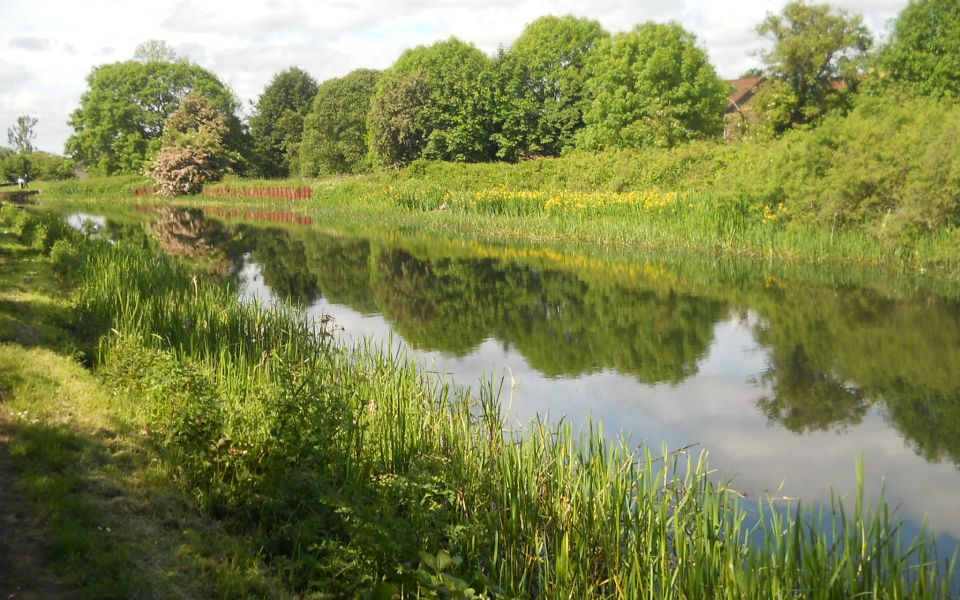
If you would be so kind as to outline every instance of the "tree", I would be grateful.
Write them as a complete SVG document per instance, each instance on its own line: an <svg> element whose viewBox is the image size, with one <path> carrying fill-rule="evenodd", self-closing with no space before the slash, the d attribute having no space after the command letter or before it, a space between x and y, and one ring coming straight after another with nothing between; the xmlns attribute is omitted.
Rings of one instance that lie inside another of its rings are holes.
<svg viewBox="0 0 960 600"><path fill-rule="evenodd" d="M198 193L205 182L219 180L227 170L232 161L225 143L229 129L226 118L220 113L212 101L198 92L193 92L185 98L180 107L167 119L161 139L162 149L151 164L148 173L154 178L160 195L172 196Z"/></svg>
<svg viewBox="0 0 960 600"><path fill-rule="evenodd" d="M412 72L392 79L385 84L379 86L370 108L367 123L367 141L371 163L381 167L401 167L420 157L427 144L431 130L431 113L433 109L433 91L425 75L419 72Z"/></svg>
<svg viewBox="0 0 960 600"><path fill-rule="evenodd" d="M38 122L37 119L28 115L18 116L15 124L7 129L7 138L8 142L16 152L23 154L35 151L34 143L36 136L35 128Z"/></svg>
<svg viewBox="0 0 960 600"><path fill-rule="evenodd" d="M960 0L913 0L900 14L895 24L890 41L881 51L878 58L879 75L884 87L896 87L914 96L931 96L939 98L960 98Z"/></svg>
<svg viewBox="0 0 960 600"><path fill-rule="evenodd" d="M172 47L166 42L162 40L152 39L138 45L134 52L134 60L142 63L157 62L174 62L180 59Z"/></svg>
<svg viewBox="0 0 960 600"><path fill-rule="evenodd" d="M358 69L341 78L332 79L323 83L319 87L310 112L304 120L303 140L300 147L300 162L302 175L315 176L342 173L358 173L368 168L367 130L367 117L380 74L378 70Z"/></svg>
<svg viewBox="0 0 960 600"><path fill-rule="evenodd" d="M590 56L586 67L589 77L587 87L590 104L584 116L585 126L577 137L577 146L591 149L601 149L609 147L669 147L684 141L717 137L723 132L722 116L727 100L728 86L717 74L704 51L696 45L696 37L675 23L664 24L646 23L601 42Z"/></svg>
<svg viewBox="0 0 960 600"><path fill-rule="evenodd" d="M757 28L757 33L773 41L773 47L761 55L769 81L761 92L758 102L762 112L766 113L769 124L778 134L791 126L816 121L833 107L846 104L849 94L856 89L872 39L860 16L852 16L842 11L835 11L827 4L808 4L801 0L795 0L785 6L781 15L769 14Z"/></svg>
<svg viewBox="0 0 960 600"><path fill-rule="evenodd" d="M255 152L255 166L260 175L266 177L282 177L299 170L296 164L299 159L299 145L302 139L305 116L310 110L318 89L316 80L304 70L294 67L276 74L258 99L254 114L250 120L250 130Z"/></svg>
<svg viewBox="0 0 960 600"><path fill-rule="evenodd" d="M608 35L597 21L569 16L545 16L529 24L506 53L501 54L497 62L498 87L500 95L496 110L498 150L497 156L513 160L533 156L559 156L562 151L573 146L575 134L583 125L585 75L583 69L587 56L597 43Z"/></svg>
<svg viewBox="0 0 960 600"><path fill-rule="evenodd" d="M421 74L431 97L416 120L425 128L426 142L423 148L423 155L428 158L456 161L479 161L494 157L489 91L483 82L489 82L491 63L487 56L474 46L453 38L427 46L420 46L406 51L382 77L371 105L371 111L377 110L382 115L396 112L394 108L383 105L390 100L404 97L396 94L398 90L396 80ZM380 123L369 122L368 126L377 143L370 146L375 154L380 147L387 146L392 142L382 139L385 132L379 129ZM381 164L389 163L378 156L374 162Z"/></svg>
<svg viewBox="0 0 960 600"><path fill-rule="evenodd" d="M227 146L240 154L244 149L245 139L237 114L238 104L231 91L212 73L185 60L173 62L141 62L133 60L95 67L87 78L88 89L81 97L80 107L72 113L69 123L75 130L67 142L67 152L74 158L85 163L90 170L104 174L141 172L145 160L157 153L161 146L160 139L166 119L176 110L187 95L195 90L208 98L226 118L229 131L226 140Z"/></svg>

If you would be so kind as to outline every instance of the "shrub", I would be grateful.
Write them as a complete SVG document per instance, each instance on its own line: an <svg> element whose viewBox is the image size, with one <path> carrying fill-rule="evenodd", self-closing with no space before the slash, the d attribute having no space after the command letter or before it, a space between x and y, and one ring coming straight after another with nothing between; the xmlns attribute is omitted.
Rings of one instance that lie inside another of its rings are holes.
<svg viewBox="0 0 960 600"><path fill-rule="evenodd" d="M75 281L82 264L82 255L76 244L65 238L61 238L54 242L50 251L50 257L53 270L62 283L69 286Z"/></svg>
<svg viewBox="0 0 960 600"><path fill-rule="evenodd" d="M776 168L781 174L784 195L794 212L814 219L834 221L837 226L851 225L864 226L881 235L896 237L935 230L944 226L960 226L960 106L929 99L903 101L893 98L866 98L846 117L830 117L817 129L802 134L787 142L786 152Z"/></svg>
<svg viewBox="0 0 960 600"><path fill-rule="evenodd" d="M170 146L161 150L149 169L149 175L154 179L157 193L166 196L174 196L199 193L205 182L218 179L219 173L217 162L212 154L202 147L184 147Z"/></svg>
<svg viewBox="0 0 960 600"><path fill-rule="evenodd" d="M219 180L226 172L233 157L225 145L226 136L230 132L227 122L210 100L202 95L195 92L187 96L165 124L162 139L163 147L148 169L148 174L153 177L159 194L169 196L198 193L204 183Z"/></svg>

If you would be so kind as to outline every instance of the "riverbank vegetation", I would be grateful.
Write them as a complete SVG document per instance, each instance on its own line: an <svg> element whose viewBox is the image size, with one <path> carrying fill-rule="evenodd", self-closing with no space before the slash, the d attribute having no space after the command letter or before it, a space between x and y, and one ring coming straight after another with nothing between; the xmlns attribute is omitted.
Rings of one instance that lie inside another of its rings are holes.
<svg viewBox="0 0 960 600"><path fill-rule="evenodd" d="M848 597L861 593L884 596L945 597L951 576L926 533L913 540L901 537L897 516L881 505L866 506L860 497L839 499L822 514L761 498L744 499L729 485L713 481L705 458L608 444L598 428L577 437L567 426L554 429L535 424L521 431L508 431L501 420L496 386L484 386L475 398L417 370L401 358L364 346L345 348L290 308L241 305L230 288L137 242L103 243L52 224L57 221L4 209L5 226L23 240L0 268L33 257L43 268L74 276L67 318L69 339L87 340L67 352L93 367L92 382L109 392L96 400L118 429L137 441L145 462L133 464L175 484L205 520L231 535L251 540L272 581L286 591L325 597L368 593L370 597L429 596L773 597L795 593L816 597ZM270 590L249 556L240 550L228 573L237 593L266 594ZM16 401L25 391L14 378L3 382ZM93 536L91 518L72 525ZM5 346L11 352L27 352L22 344Z"/></svg>

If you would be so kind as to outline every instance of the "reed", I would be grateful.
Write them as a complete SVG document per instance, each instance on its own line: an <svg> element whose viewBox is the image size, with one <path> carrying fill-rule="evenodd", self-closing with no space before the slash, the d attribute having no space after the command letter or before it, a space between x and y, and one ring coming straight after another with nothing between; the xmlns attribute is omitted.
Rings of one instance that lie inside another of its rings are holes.
<svg viewBox="0 0 960 600"><path fill-rule="evenodd" d="M903 536L901 519L881 501L866 503L861 486L855 498L838 498L829 506L782 506L766 497L747 503L730 484L714 481L706 454L634 448L608 441L599 423L578 434L568 426L533 423L518 431L504 427L497 385L487 381L474 395L426 374L401 356L364 343L346 348L295 309L240 303L231 289L152 251L123 244L89 244L77 301L80 311L104 330L97 369L103 379L139 402L116 407L149 432L158 456L205 509L251 537L279 576L298 591L339 596L372 593L415 595L576 598L744 598L949 597L956 558L938 557L931 535ZM862 465L855 474L862 485Z"/></svg>

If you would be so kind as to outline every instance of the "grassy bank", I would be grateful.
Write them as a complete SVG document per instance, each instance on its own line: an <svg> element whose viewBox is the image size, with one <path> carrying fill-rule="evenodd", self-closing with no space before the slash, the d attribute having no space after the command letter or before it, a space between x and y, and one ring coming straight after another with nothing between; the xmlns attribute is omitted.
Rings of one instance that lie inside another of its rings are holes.
<svg viewBox="0 0 960 600"><path fill-rule="evenodd" d="M38 244L39 232L57 227L17 216L16 230L40 252L50 247L50 258L36 259L54 272L76 275L68 323L82 323L69 352L89 347L95 375L73 369L110 393L97 402L117 424L110 431L134 432L144 462L132 461L132 473L154 473L156 485L173 483L206 522L250 542L282 588L321 597L370 596L511 597L850 597L860 594L891 597L946 597L948 578L928 536L903 540L896 514L851 497L818 514L795 507L787 510L766 500L743 500L733 489L711 482L706 458L611 446L597 429L577 438L569 429L534 426L523 432L505 431L492 385L474 400L417 370L400 358L365 347L344 349L293 311L240 305L231 291L208 277L137 246L86 241L68 231ZM239 550L231 574L258 572ZM755 526L747 519L746 504L765 515ZM255 580L239 578L253 595Z"/></svg>
<svg viewBox="0 0 960 600"><path fill-rule="evenodd" d="M124 417L118 408L138 400L109 385L88 369L96 354L98 330L85 323L68 291L79 282L69 275L79 265L81 241L54 220L41 219L8 207L0 207L0 460L3 495L4 532L0 544L0 591L4 597L151 598L194 597L287 596L256 557L256 551L200 513L188 495L171 483L167 465L158 463L141 427Z"/></svg>

